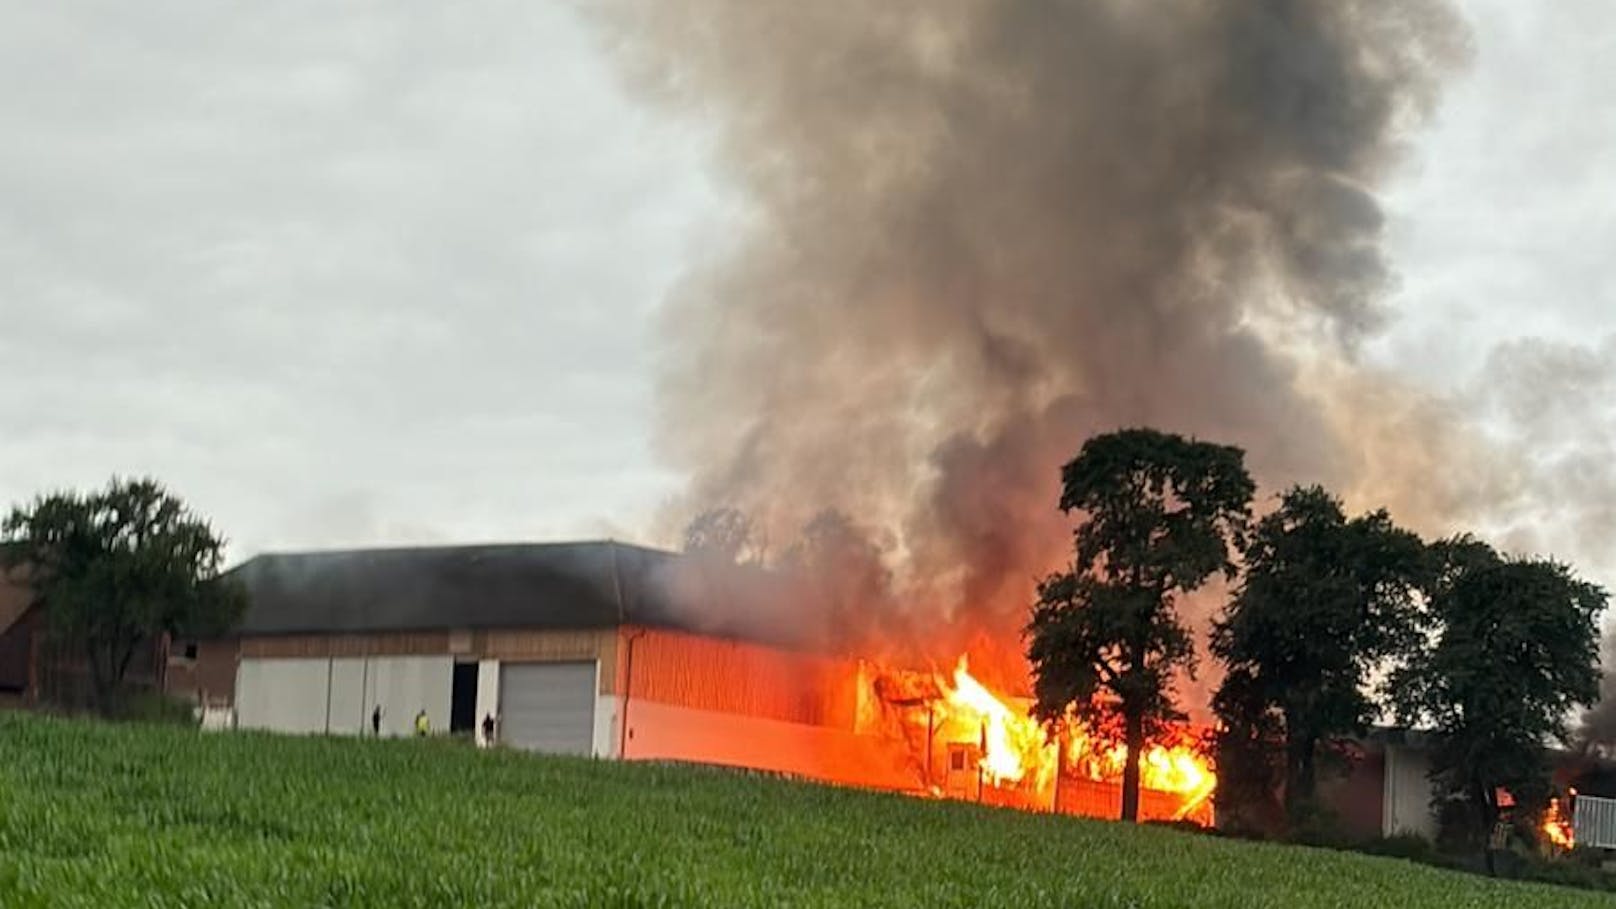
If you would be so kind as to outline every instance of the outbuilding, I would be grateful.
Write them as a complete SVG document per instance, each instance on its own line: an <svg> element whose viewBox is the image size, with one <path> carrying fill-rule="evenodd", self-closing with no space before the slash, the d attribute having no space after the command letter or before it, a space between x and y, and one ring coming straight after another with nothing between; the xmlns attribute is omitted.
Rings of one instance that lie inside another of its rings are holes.
<svg viewBox="0 0 1616 909"><path fill-rule="evenodd" d="M894 742L857 732L862 666L856 661L797 648L725 610L692 608L687 560L675 554L611 541L288 553L257 556L231 572L248 590L249 609L232 639L198 644L192 678L215 681L192 692L199 701L231 704L237 728L338 735L369 735L379 707L381 736L410 735L422 710L432 731L475 735L486 716L497 717L496 736L502 745L541 752L611 758L666 759L714 763L889 788L913 785L906 752Z"/></svg>

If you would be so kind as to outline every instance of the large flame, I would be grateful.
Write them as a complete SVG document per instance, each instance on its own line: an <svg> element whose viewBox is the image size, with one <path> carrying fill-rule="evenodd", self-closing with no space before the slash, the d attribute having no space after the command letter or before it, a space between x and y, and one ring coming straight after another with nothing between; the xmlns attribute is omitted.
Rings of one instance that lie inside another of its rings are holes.
<svg viewBox="0 0 1616 909"><path fill-rule="evenodd" d="M988 780L995 784L1019 782L1024 778L1028 764L1042 768L1052 756L1035 720L1024 714L1018 714L968 673L966 658L962 655L953 673L953 686L946 694L946 701L956 719L979 727L981 731L982 765Z"/></svg>
<svg viewBox="0 0 1616 909"><path fill-rule="evenodd" d="M1540 829L1552 844L1560 849L1569 850L1573 848L1575 843L1573 826L1563 813L1559 798L1551 798Z"/></svg>
<svg viewBox="0 0 1616 909"><path fill-rule="evenodd" d="M940 743L974 747L982 784L1048 800L1057 776L1106 784L1120 783L1126 766L1126 747L1105 741L1072 718L1050 735L1031 714L1029 701L998 696L970 674L967 659L962 655L950 676L933 679L939 697L928 699L927 714L914 722L926 722L930 749ZM1217 778L1205 753L1192 735L1182 729L1149 744L1140 757L1141 789L1179 797L1169 819L1187 819L1203 808L1216 788Z"/></svg>

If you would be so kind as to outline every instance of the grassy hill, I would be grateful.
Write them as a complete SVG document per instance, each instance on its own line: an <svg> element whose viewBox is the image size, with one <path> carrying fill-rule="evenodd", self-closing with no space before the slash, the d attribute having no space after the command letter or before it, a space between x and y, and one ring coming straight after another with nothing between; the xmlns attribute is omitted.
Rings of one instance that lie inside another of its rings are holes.
<svg viewBox="0 0 1616 909"><path fill-rule="evenodd" d="M836 906L1610 906L1599 895L1485 880L1389 859L1229 841L1205 836L784 783L716 771L479 752L447 742L324 740L61 721L0 714L0 905L13 906Z"/></svg>

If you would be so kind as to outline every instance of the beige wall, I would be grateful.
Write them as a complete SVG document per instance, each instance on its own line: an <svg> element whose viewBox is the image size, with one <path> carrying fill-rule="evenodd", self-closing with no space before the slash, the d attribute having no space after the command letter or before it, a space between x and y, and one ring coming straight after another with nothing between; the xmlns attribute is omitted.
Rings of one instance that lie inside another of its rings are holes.
<svg viewBox="0 0 1616 909"><path fill-rule="evenodd" d="M413 655L448 654L449 632L437 631L369 634L316 634L243 637L240 643L240 655L244 658L299 658L380 655Z"/></svg>
<svg viewBox="0 0 1616 909"><path fill-rule="evenodd" d="M324 635L314 634L258 636L204 643L199 651L198 668L190 675L181 675L182 684L191 684L193 677L205 675L196 685L228 672L233 679L237 659L286 659L382 656L428 656L451 655L462 660L521 662L599 661L601 668L600 694L613 694L617 678L618 630L512 630L438 631Z"/></svg>
<svg viewBox="0 0 1616 909"><path fill-rule="evenodd" d="M473 632L470 656L504 662L565 662L594 660L599 662L599 694L615 693L619 646L617 629L542 631L516 630Z"/></svg>

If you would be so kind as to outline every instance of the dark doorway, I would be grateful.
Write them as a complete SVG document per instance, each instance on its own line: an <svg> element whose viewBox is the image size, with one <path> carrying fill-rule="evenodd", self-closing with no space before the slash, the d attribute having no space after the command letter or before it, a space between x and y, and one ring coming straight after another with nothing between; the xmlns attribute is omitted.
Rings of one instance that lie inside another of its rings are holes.
<svg viewBox="0 0 1616 909"><path fill-rule="evenodd" d="M478 673L478 664L474 662L454 664L452 682L450 729L451 733L472 732L477 721L475 716Z"/></svg>

